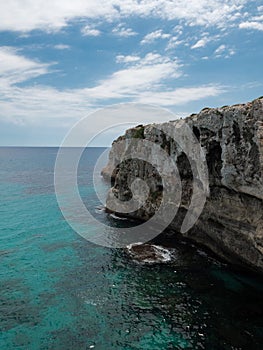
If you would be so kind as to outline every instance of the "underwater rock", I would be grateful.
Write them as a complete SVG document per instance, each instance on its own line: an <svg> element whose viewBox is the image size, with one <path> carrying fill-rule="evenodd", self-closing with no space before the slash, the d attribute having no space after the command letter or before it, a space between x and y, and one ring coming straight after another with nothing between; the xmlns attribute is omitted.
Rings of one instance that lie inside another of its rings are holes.
<svg viewBox="0 0 263 350"><path fill-rule="evenodd" d="M171 252L169 249L159 246L151 244L147 244L135 243L128 246L127 247L128 252L134 261L135 260L136 262L143 263L151 264L158 263L162 263L169 262L171 259Z"/></svg>

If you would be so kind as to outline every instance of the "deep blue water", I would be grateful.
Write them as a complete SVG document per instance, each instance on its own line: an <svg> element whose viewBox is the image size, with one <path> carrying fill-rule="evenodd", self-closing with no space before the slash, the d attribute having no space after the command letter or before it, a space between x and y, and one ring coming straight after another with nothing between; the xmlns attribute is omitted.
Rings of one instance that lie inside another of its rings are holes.
<svg viewBox="0 0 263 350"><path fill-rule="evenodd" d="M263 339L263 303L262 299L263 285L261 280L244 272L236 272L196 247L181 243L176 246L176 259L166 264L146 265L135 263L124 251L97 246L85 240L75 233L65 221L56 202L53 183L53 173L57 148L0 148L0 349L41 349L64 350L98 349L102 350L163 349L262 349ZM94 209L94 215L98 216L102 222L117 226L125 224L95 209L99 204L92 186L92 167L102 150L95 148L88 150L81 163L79 174L79 180L85 202ZM101 179L101 186L107 190L107 185Z"/></svg>

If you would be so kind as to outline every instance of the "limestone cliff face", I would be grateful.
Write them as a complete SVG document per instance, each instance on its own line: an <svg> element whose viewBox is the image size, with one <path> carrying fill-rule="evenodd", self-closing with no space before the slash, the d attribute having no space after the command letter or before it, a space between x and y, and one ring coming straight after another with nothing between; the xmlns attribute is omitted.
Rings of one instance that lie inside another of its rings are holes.
<svg viewBox="0 0 263 350"><path fill-rule="evenodd" d="M209 174L210 193L207 199L203 212L196 223L184 236L204 245L222 257L232 262L250 267L263 273L263 97L249 103L213 109L205 108L198 114L192 115L185 120L199 141L205 153ZM143 207L127 216L138 218L145 220L152 216L159 205L162 195L162 180L154 168L150 164L134 159L117 165L122 155L127 151L123 145L115 141L113 144L108 165L102 172L103 177L112 178L113 189L115 196L124 202L132 196L128 186L135 177L139 177L148 181L150 189L149 197ZM192 183L193 177L188 159L174 140L168 138L158 130L156 123L131 129L120 139L139 138L160 144L176 162L179 170L182 183L182 201L179 210L170 227L172 233L180 232L180 226L189 206L192 193ZM171 121L168 126L175 127L179 121Z"/></svg>

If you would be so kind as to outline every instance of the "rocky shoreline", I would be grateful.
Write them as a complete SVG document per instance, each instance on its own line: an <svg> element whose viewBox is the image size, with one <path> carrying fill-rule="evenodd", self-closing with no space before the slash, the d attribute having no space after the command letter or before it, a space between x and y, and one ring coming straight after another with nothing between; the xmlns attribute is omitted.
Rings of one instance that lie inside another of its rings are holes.
<svg viewBox="0 0 263 350"><path fill-rule="evenodd" d="M199 113L190 116L184 120L191 129L198 140L205 154L209 177L209 195L199 219L191 229L180 235L207 247L219 256L232 263L247 267L257 272L263 273L263 96L249 103L212 109L206 107ZM157 123L128 129L124 136L113 142L108 164L102 171L104 178L112 181L114 196L123 201L130 199L129 183L132 177L139 177L145 180L155 177L156 181L150 184L149 200L138 210L125 216L145 220L153 216L162 196L161 180L150 165L136 159L117 165L122 156L128 150L118 144L118 140L125 140L133 138L138 138L159 144L176 162L179 171L182 184L182 199L180 207L169 228L169 234L179 234L181 225L189 207L193 190L193 176L190 164L186 155L174 140L159 132ZM171 128L176 128L180 121L176 120L159 125L167 125Z"/></svg>

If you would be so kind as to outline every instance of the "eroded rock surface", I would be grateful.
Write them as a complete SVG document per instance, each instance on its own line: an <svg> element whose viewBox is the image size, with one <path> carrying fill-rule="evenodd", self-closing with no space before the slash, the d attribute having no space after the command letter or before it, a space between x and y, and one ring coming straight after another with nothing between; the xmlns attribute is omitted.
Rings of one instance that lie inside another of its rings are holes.
<svg viewBox="0 0 263 350"><path fill-rule="evenodd" d="M263 97L249 103L213 109L205 108L198 114L192 115L185 120L199 141L205 153L209 174L209 184L210 192L203 211L197 222L184 236L204 245L222 257L232 262L250 267L255 270L263 273ZM144 206L135 212L127 214L128 217L138 218L146 220L152 216L158 208L162 197L162 178L150 164L134 159L118 164L121 157L126 152L125 143L116 142L133 138L139 138L160 144L165 151L176 161L179 170L182 183L182 200L179 210L170 227L174 233L180 232L180 226L191 202L193 176L187 155L181 150L176 141L168 138L158 130L158 125L152 124L127 130L126 134L113 143L108 166L101 172L104 177L112 180L114 195L119 199L126 202L132 196L129 186L135 177L147 180L150 190L148 198ZM174 128L178 125L179 121L170 121L169 127Z"/></svg>

